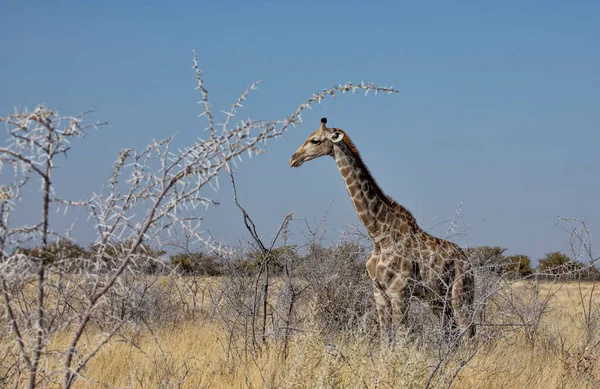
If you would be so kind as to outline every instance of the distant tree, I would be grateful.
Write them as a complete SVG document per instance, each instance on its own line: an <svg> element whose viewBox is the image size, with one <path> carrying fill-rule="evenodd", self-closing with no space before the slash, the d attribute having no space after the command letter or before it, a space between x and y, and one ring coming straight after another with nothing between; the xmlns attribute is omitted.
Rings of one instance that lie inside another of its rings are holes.
<svg viewBox="0 0 600 389"><path fill-rule="evenodd" d="M269 267L271 274L280 274L284 270L286 262L295 262L298 258L296 247L292 245L282 245L282 246L275 248L270 252ZM261 262L263 259L263 255L260 258Z"/></svg>
<svg viewBox="0 0 600 389"><path fill-rule="evenodd" d="M499 275L509 275L512 277L520 277L527 276L533 273L530 258L525 255L521 255L503 256L507 249L499 246L479 246L472 248L467 248L465 252L475 266L485 268Z"/></svg>
<svg viewBox="0 0 600 389"><path fill-rule="evenodd" d="M507 249L496 246L493 247L489 246L480 246L466 249L466 254L470 259L474 266L486 268L499 275L506 273L508 264L507 259L503 254Z"/></svg>
<svg viewBox="0 0 600 389"><path fill-rule="evenodd" d="M577 261L570 258L566 255L560 252L551 252L546 254L544 258L539 260L537 270L542 273L557 275L561 275L571 273L580 270L584 267L583 264Z"/></svg>
<svg viewBox="0 0 600 389"><path fill-rule="evenodd" d="M123 257L124 253L130 248L133 242L127 241L121 242L112 242L105 245L97 244L91 245L89 248L91 255L98 258L110 269L114 268L119 259ZM142 242L136 249L134 253L136 255L132 263L145 273L156 273L160 267L160 258L166 254L165 250L155 248Z"/></svg>
<svg viewBox="0 0 600 389"><path fill-rule="evenodd" d="M506 272L514 275L522 277L531 275L533 273L533 269L531 266L531 262L529 257L525 255L513 255L505 258L506 266Z"/></svg>
<svg viewBox="0 0 600 389"><path fill-rule="evenodd" d="M69 239L64 238L52 243L45 248L38 246L31 248L17 248L15 252L26 256L33 260L43 260L44 263L50 265L58 265L62 266L68 270L73 270L81 265L82 260L90 257L90 253Z"/></svg>
<svg viewBox="0 0 600 389"><path fill-rule="evenodd" d="M171 265L177 268L182 274L187 274L214 276L218 276L223 274L223 264L219 260L217 256L210 255L200 251L198 252L184 252L173 255L170 258Z"/></svg>
<svg viewBox="0 0 600 389"><path fill-rule="evenodd" d="M284 269L286 261L288 262L295 262L299 260L296 246L290 245L284 245L273 249L272 249L268 255L268 265L269 273L275 275L280 274ZM235 266L238 270L250 275L256 273L261 268L262 264L266 257L260 250L253 250L246 254L243 258L236 261Z"/></svg>

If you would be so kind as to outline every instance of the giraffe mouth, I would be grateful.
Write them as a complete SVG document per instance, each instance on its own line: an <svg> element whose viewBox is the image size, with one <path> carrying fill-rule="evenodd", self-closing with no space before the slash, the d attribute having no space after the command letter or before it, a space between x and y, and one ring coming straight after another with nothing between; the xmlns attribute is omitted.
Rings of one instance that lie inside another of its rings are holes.
<svg viewBox="0 0 600 389"><path fill-rule="evenodd" d="M308 160L305 156L300 153L297 152L292 155L292 156L289 163L290 167L298 167Z"/></svg>
<svg viewBox="0 0 600 389"><path fill-rule="evenodd" d="M290 161L290 167L298 167L302 165L303 163L303 161L299 159L294 159L292 156L292 159Z"/></svg>

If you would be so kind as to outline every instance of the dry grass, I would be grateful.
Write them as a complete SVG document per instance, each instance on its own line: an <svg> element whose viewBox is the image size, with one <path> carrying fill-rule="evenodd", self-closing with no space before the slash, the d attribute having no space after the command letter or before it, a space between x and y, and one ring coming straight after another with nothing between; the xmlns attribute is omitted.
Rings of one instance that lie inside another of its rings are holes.
<svg viewBox="0 0 600 389"><path fill-rule="evenodd" d="M283 361L279 348L271 347L254 356L228 355L227 350L228 341L226 332L217 325L209 323L194 324L189 323L178 328L159 331L154 334L146 333L133 335L135 346L128 342L114 342L95 359L86 373L87 382L80 381L78 387L100 388L111 387L131 387L144 388L167 387L198 388L206 387L215 388L273 387L282 388L344 388L385 387L420 387L426 378L425 357L423 353L411 353L405 348L385 353L376 352L368 339L349 336L341 336L333 341L327 341L315 333L298 335L291 344L288 359Z"/></svg>
<svg viewBox="0 0 600 389"><path fill-rule="evenodd" d="M76 386L80 388L265 388L412 388L423 387L432 369L438 362L435 351L423 344L412 342L400 343L394 351L382 350L372 332L360 330L322 331L319 324L310 322L310 304L303 306L307 319L288 345L288 356L284 359L281 339L274 338L258 352L253 351L240 332L232 340L226 323L211 314L210 298L198 298L196 319L127 328L102 349L91 362ZM600 349L597 337L591 338L583 320L582 298L586 304L593 284L561 283L542 282L536 292L533 282L517 282L494 299L495 313L503 313L503 320L518 323L505 301L510 295L527 307L536 298L550 301L533 336L528 337L520 326L482 329L479 337L488 339L452 382L452 388L600 388ZM59 371L61 359L52 357L52 351L64 350L71 334L66 331L50 340L49 357L45 359L44 372ZM449 378L472 348L466 347L444 365L444 372L437 376L432 387L446 387ZM202 296L223 283L226 279L203 279ZM85 345L97 344L97 333L91 328L86 334ZM176 288L168 288L171 281L164 279L156 285L175 294ZM11 337L1 336L0 348L8 348ZM52 380L59 387L62 379L58 373ZM593 298L596 310L600 305L600 299Z"/></svg>
<svg viewBox="0 0 600 389"><path fill-rule="evenodd" d="M412 343L401 344L393 351L382 351L373 337L359 332L341 332L333 337L323 335L316 326L306 325L306 329L292 338L287 359L283 359L281 346L275 340L258 353L246 353L240 342L230 343L229 334L221 322L204 317L193 322L183 322L179 325L137 330L130 329L107 345L91 363L76 386L88 388L125 387L146 388L169 387L194 388L238 388L255 387L298 388L360 388L423 387L436 360L435 356L420 345ZM461 371L453 383L452 388L598 388L600 373L598 348L589 346L583 321L579 289L576 283L543 283L540 288L540 297L552 295L548 309L536 333L534 342L527 342L519 328L503 332L485 344ZM514 291L525 297L529 296L533 287L531 283L522 282L513 286ZM53 339L54 348L60 349L68 339L66 335ZM591 285L583 284L582 294L590 293ZM454 366L452 361L447 367L451 371Z"/></svg>

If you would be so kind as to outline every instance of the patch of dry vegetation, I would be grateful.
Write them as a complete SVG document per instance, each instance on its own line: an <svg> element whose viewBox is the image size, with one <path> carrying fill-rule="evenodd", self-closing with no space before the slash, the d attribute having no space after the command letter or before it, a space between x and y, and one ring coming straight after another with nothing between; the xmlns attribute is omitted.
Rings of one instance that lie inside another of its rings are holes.
<svg viewBox="0 0 600 389"><path fill-rule="evenodd" d="M245 339L237 333L231 340L231 328L210 312L215 312L214 299L205 298L204 303L196 306L196 320L187 319L174 323L129 328L109 342L90 363L77 387L95 388L118 387L152 388L161 387L204 388L259 387L296 388L419 388L424 386L432 369L439 361L430 346L420 341L400 341L395 350L382 350L374 335L360 326L333 331L328 331L308 302L303 308L307 311L303 328L291 337L287 346L287 359L283 355L281 338L273 336L258 350L248 349ZM590 334L584 322L581 295L587 300L594 284L542 282L536 289L536 283L523 281L506 287L493 300L494 309L505 309L503 318L519 323L515 314L507 311L507 296L518 296L523 306L533 304L536 294L543 300L549 298L547 306L533 335L527 333L523 326L482 328L478 341L483 344L452 381L452 388L594 388L599 384L600 367L597 361L599 350L589 338ZM465 347L444 364L444 371L434 381L431 387L443 387L472 349ZM206 279L204 294L218 295L227 279ZM52 339L48 349L62 350L69 339L67 332ZM184 283L198 280L183 279L175 281L164 279L156 286L176 294L177 288L165 286L170 282ZM93 345L95 329L86 333L86 339ZM10 347L9 339L3 337L2 348ZM51 370L52 357L45 360L45 367ZM593 296L593 304L598 305L600 301Z"/></svg>

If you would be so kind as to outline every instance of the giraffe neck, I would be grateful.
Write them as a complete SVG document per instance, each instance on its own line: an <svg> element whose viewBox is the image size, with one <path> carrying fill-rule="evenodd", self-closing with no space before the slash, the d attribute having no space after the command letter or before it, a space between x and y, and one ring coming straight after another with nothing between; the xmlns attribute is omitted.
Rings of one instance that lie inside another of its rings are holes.
<svg viewBox="0 0 600 389"><path fill-rule="evenodd" d="M389 233L389 229L398 222L410 226L410 230L418 229L415 219L407 210L395 203L383 193L371 175L351 141L346 137L334 147L334 159L343 178L357 214L371 237L375 241L377 237Z"/></svg>

